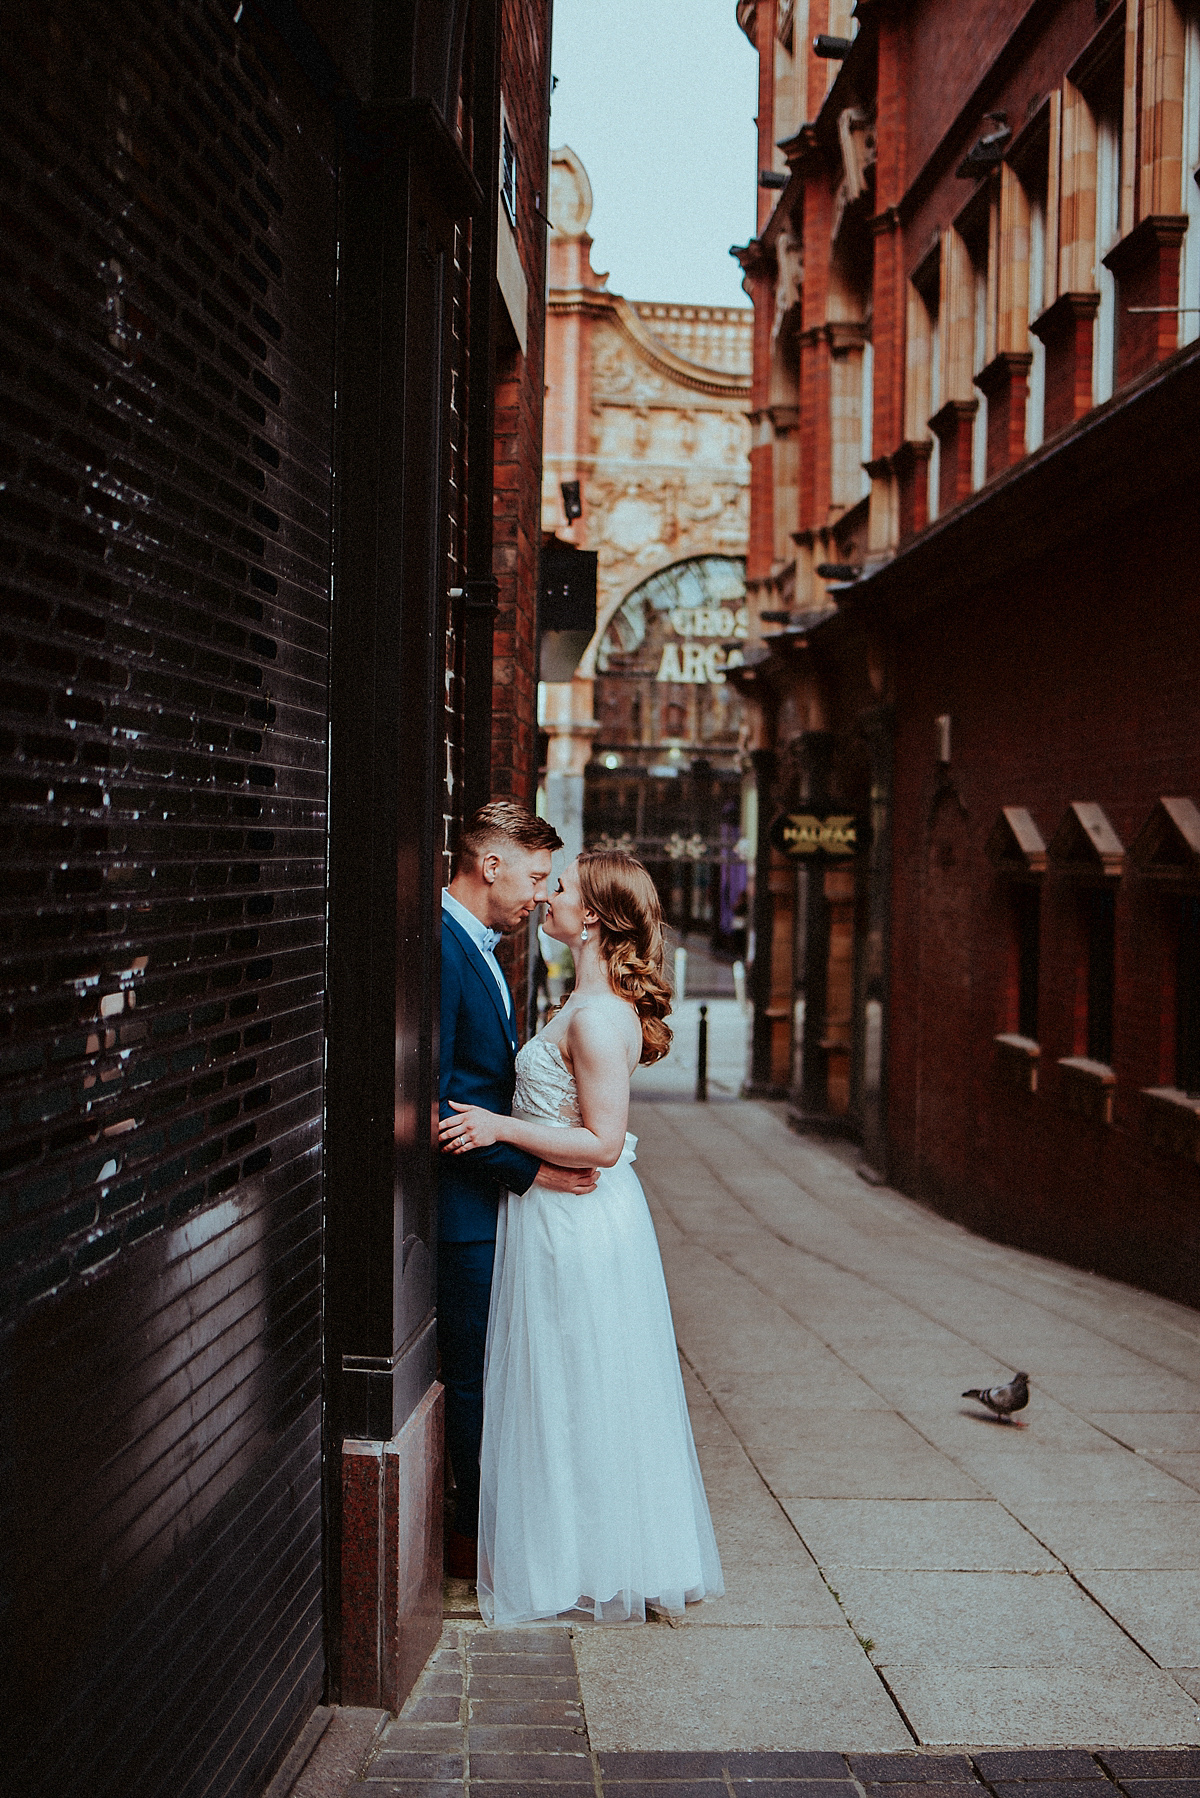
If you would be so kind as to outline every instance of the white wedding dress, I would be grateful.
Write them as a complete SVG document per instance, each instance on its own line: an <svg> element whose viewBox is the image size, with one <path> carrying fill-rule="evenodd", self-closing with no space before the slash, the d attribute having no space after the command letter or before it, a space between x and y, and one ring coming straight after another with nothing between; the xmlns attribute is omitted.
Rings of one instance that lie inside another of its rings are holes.
<svg viewBox="0 0 1200 1798"><path fill-rule="evenodd" d="M500 1627L581 1609L604 1621L644 1620L646 1604L677 1615L687 1603L724 1592L720 1562L691 1432L659 1249L644 1194L632 1167L636 1138L627 1135L624 1153L589 1195L566 1195L534 1187L501 1203L487 1338L481 1471L478 1589L482 1617ZM564 1127L581 1123L574 1082L557 1047L538 1036L518 1053L514 1116Z"/></svg>

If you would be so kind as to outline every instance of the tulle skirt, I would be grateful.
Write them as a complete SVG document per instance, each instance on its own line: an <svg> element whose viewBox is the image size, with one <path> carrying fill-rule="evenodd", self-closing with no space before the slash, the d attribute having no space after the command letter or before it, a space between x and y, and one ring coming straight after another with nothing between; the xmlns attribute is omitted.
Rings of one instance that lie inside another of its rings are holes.
<svg viewBox="0 0 1200 1798"><path fill-rule="evenodd" d="M672 1614L725 1588L688 1418L661 1259L645 1196L632 1167L634 1138L629 1136L625 1153L589 1195L563 1195L535 1187L501 1204L488 1329L481 1470L478 1590L482 1617L499 1627L584 1609L600 1621L643 1621L647 1603Z"/></svg>

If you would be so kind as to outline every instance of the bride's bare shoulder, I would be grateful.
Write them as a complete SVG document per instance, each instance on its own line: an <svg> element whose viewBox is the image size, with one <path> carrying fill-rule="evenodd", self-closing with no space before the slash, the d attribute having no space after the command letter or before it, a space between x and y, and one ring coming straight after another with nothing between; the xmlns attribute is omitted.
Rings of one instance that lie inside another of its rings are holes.
<svg viewBox="0 0 1200 1798"><path fill-rule="evenodd" d="M586 1054L611 1053L618 1043L627 1051L635 1048L640 1056L641 1048L641 1025L635 1007L615 994L595 994L577 1003L567 1032L574 1048Z"/></svg>

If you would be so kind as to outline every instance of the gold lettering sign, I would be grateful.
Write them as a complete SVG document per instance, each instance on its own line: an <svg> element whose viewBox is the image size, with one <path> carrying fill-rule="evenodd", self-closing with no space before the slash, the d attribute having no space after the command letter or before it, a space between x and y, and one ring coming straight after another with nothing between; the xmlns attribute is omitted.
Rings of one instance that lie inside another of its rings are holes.
<svg viewBox="0 0 1200 1798"><path fill-rule="evenodd" d="M796 857L820 854L828 856L853 856L858 849L858 820L854 814L828 816L823 818L810 814L789 814L779 821L774 840L783 853Z"/></svg>
<svg viewBox="0 0 1200 1798"><path fill-rule="evenodd" d="M708 643L689 641L680 645L669 638L663 647L656 677L657 682L684 684L724 684L725 670L741 666L745 660L742 651L735 646L727 651L719 641Z"/></svg>

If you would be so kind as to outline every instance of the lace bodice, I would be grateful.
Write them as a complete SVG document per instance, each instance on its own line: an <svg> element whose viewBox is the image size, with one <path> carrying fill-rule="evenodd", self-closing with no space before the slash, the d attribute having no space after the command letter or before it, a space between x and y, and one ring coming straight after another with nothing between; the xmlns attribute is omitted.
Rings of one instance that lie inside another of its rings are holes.
<svg viewBox="0 0 1200 1798"><path fill-rule="evenodd" d="M565 1127L578 1126L582 1121L574 1080L556 1044L547 1041L544 1036L536 1036L524 1045L516 1056L516 1083L513 1106L513 1114Z"/></svg>

